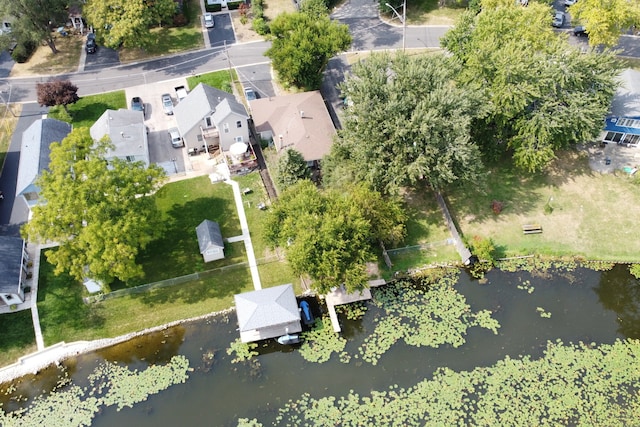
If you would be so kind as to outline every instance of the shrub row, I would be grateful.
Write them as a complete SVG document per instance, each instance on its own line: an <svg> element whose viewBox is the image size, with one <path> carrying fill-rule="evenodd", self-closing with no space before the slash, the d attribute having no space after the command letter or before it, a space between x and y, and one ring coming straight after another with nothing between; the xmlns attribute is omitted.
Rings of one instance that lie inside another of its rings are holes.
<svg viewBox="0 0 640 427"><path fill-rule="evenodd" d="M269 27L267 22L264 16L264 0L254 0L251 5L253 17L252 27L257 33L261 35L265 35L269 33Z"/></svg>
<svg viewBox="0 0 640 427"><path fill-rule="evenodd" d="M26 62L35 50L37 46L35 42L28 40L26 41L21 41L17 43L11 54L14 61L18 63L22 63Z"/></svg>

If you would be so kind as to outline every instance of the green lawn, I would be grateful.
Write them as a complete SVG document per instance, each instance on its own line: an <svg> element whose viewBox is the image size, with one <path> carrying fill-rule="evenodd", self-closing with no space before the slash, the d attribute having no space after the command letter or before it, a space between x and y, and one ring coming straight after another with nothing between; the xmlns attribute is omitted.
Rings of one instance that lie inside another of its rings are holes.
<svg viewBox="0 0 640 427"><path fill-rule="evenodd" d="M407 9L406 16L408 25L454 25L458 18L466 9L466 3L456 4L452 4L446 7L439 7L439 0L421 0L407 2ZM403 3L397 0L388 2L397 10L398 13L402 14ZM398 18L394 16L395 22L399 24ZM391 18L393 14L389 13L386 17ZM454 3L450 1L446 3Z"/></svg>
<svg viewBox="0 0 640 427"><path fill-rule="evenodd" d="M599 174L590 170L585 153L566 152L558 154L558 158L546 174L533 175L514 170L508 161L501 162L499 166L491 167L484 181L450 191L448 197L451 212L466 237L479 236L492 239L497 247L498 257L532 254L555 256L581 256L589 259L613 261L637 261L640 253L640 241L636 237L636 224L640 203L640 189L634 181L624 174ZM534 235L522 235L523 224L540 224L544 232ZM493 200L501 201L505 206L500 214L494 214L490 206Z"/></svg>
<svg viewBox="0 0 640 427"><path fill-rule="evenodd" d="M203 83L209 86L217 88L231 93L232 89L231 82L233 77L234 82L238 80L237 75L235 70L223 70L200 75L192 76L187 78L187 83L189 87L189 90L193 90L199 83Z"/></svg>
<svg viewBox="0 0 640 427"><path fill-rule="evenodd" d="M26 354L37 350L35 341L35 337L32 319L31 310L24 310L19 312L4 314L0 315L0 329L2 332L0 335L0 366L4 366L16 362L18 358Z"/></svg>
<svg viewBox="0 0 640 427"><path fill-rule="evenodd" d="M122 90L83 97L76 103L68 106L68 115L61 106L56 106L49 109L48 118L53 118L68 122L73 124L75 128L82 127L91 127L107 109L118 110L116 109L127 108L125 92Z"/></svg>

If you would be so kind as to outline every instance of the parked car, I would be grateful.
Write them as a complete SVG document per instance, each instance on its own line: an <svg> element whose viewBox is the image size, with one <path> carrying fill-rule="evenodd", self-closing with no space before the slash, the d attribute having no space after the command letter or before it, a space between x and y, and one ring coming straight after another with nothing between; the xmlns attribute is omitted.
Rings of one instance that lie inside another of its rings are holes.
<svg viewBox="0 0 640 427"><path fill-rule="evenodd" d="M204 24L206 28L213 28L215 24L214 23L214 19L213 14L209 13L205 13L204 16Z"/></svg>
<svg viewBox="0 0 640 427"><path fill-rule="evenodd" d="M556 12L553 19L552 24L553 27L560 28L564 25L565 19L565 14L562 12Z"/></svg>
<svg viewBox="0 0 640 427"><path fill-rule="evenodd" d="M88 54L92 54L96 52L97 46L95 39L96 38L90 38L92 39L87 39L85 46L85 49Z"/></svg>
<svg viewBox="0 0 640 427"><path fill-rule="evenodd" d="M131 110L137 111L141 111L144 115L145 109L144 104L140 97L133 97L131 101Z"/></svg>
<svg viewBox="0 0 640 427"><path fill-rule="evenodd" d="M161 94L161 99L164 113L168 115L173 115L173 102L171 97L170 94L166 93L162 95Z"/></svg>
<svg viewBox="0 0 640 427"><path fill-rule="evenodd" d="M576 26L573 30L573 32L574 36L579 37L588 37L588 35L584 26Z"/></svg>
<svg viewBox="0 0 640 427"><path fill-rule="evenodd" d="M174 148L179 148L184 146L184 142L179 132L178 128L174 127L169 129L168 132L171 144Z"/></svg>
<svg viewBox="0 0 640 427"><path fill-rule="evenodd" d="M570 6L574 5L577 1L578 0L564 0L564 5L566 6Z"/></svg>
<svg viewBox="0 0 640 427"><path fill-rule="evenodd" d="M251 88L244 88L244 93L247 101L251 101L257 99L257 96L255 91Z"/></svg>

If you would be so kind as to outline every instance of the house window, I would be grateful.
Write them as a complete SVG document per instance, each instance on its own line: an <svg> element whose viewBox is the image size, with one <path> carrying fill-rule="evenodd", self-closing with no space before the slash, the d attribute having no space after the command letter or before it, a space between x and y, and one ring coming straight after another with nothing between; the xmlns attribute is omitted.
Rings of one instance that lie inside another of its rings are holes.
<svg viewBox="0 0 640 427"><path fill-rule="evenodd" d="M207 117L206 116L205 121L207 127L212 127L212 124L211 117Z"/></svg>
<svg viewBox="0 0 640 427"><path fill-rule="evenodd" d="M33 201L38 199L38 194L35 192L29 192L23 194L24 198L29 201Z"/></svg>
<svg viewBox="0 0 640 427"><path fill-rule="evenodd" d="M229 133L229 127L228 123L224 123L223 126L224 133Z"/></svg>
<svg viewBox="0 0 640 427"><path fill-rule="evenodd" d="M239 143L243 142L243 136L237 136L233 139L235 139L235 142L241 142Z"/></svg>
<svg viewBox="0 0 640 427"><path fill-rule="evenodd" d="M197 140L198 142L202 142L203 140L203 136L200 134L197 135Z"/></svg>
<svg viewBox="0 0 640 427"><path fill-rule="evenodd" d="M624 118L626 119L619 119L617 122L617 126L623 127L640 128L640 120L632 119Z"/></svg>
<svg viewBox="0 0 640 427"><path fill-rule="evenodd" d="M126 160L129 162L134 162L135 160L135 156L132 156L128 155L127 157L126 155Z"/></svg>
<svg viewBox="0 0 640 427"><path fill-rule="evenodd" d="M236 124L237 128L241 128L242 126L242 121L237 121Z"/></svg>
<svg viewBox="0 0 640 427"><path fill-rule="evenodd" d="M633 145L637 144L640 139L640 135L626 134L623 143L626 144L633 144Z"/></svg>
<svg viewBox="0 0 640 427"><path fill-rule="evenodd" d="M605 142L612 142L616 143L620 141L621 140L623 135L622 133L614 132L607 132L607 133L604 139Z"/></svg>

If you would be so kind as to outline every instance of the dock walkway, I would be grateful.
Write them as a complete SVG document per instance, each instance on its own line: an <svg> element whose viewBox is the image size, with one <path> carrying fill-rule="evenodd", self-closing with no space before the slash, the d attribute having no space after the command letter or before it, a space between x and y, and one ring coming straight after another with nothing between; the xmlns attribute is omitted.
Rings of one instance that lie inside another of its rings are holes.
<svg viewBox="0 0 640 427"><path fill-rule="evenodd" d="M334 332L341 332L341 328L339 322L335 308L335 306L360 301L368 300L372 298L370 288L383 285L386 283L384 279L379 279L377 280L373 280L368 282L369 287L353 293L347 293L344 286L338 287L331 292L325 295L325 301L328 309Z"/></svg>

